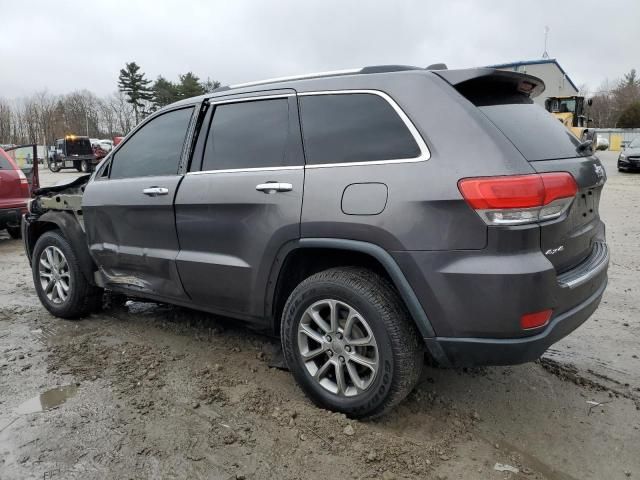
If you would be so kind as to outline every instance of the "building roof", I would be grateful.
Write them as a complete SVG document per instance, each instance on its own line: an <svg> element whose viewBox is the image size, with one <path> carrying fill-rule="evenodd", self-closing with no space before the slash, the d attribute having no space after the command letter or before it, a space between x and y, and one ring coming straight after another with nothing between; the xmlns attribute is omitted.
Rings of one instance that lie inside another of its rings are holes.
<svg viewBox="0 0 640 480"><path fill-rule="evenodd" d="M555 58L551 58L547 59L543 59L523 61L516 61L518 62L491 65L488 67L501 69L504 68L516 68L521 66L543 64L555 64L575 90L579 92L579 89L570 78L564 69L563 69Z"/></svg>

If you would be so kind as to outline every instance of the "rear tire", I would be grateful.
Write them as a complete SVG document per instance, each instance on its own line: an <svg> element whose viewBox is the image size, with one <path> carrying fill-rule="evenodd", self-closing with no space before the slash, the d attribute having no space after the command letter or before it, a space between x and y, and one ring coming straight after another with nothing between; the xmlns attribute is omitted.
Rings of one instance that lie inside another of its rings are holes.
<svg viewBox="0 0 640 480"><path fill-rule="evenodd" d="M341 412L353 418L373 418L381 415L404 399L412 391L420 376L423 365L423 344L412 320L392 286L387 280L366 269L351 267L329 269L311 276L299 284L290 295L284 308L281 326L281 338L285 359L296 380L313 402L322 407Z"/></svg>
<svg viewBox="0 0 640 480"><path fill-rule="evenodd" d="M89 162L86 160L82 160L80 163L80 171L84 173L89 173L91 168Z"/></svg>
<svg viewBox="0 0 640 480"><path fill-rule="evenodd" d="M21 237L21 229L18 225L18 227L7 227L6 229L11 238L16 239L20 239Z"/></svg>
<svg viewBox="0 0 640 480"><path fill-rule="evenodd" d="M49 170L55 173L60 171L62 167L63 166L59 163L55 161L51 161L51 159L48 163L48 166Z"/></svg>
<svg viewBox="0 0 640 480"><path fill-rule="evenodd" d="M82 272L79 261L69 243L58 230L46 231L37 241L33 250L32 265L32 271L35 289L41 302L46 309L55 316L63 318L77 318L85 316L101 308L103 290L90 284Z"/></svg>

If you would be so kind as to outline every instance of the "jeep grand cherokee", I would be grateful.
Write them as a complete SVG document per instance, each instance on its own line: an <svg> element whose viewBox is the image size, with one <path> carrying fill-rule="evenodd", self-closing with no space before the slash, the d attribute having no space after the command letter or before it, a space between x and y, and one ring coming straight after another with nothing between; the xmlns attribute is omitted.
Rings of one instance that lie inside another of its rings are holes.
<svg viewBox="0 0 640 480"><path fill-rule="evenodd" d="M606 174L591 150L531 99L545 88L537 77L487 68L454 70L388 66L226 87L170 105L145 119L101 164L95 173L71 184L42 190L22 225L36 290L45 308L58 317L75 318L98 308L104 290L198 309L234 318L279 333L287 364L302 388L317 404L356 417L375 417L402 400L417 383L426 354L441 365L497 365L533 361L555 342L583 323L596 309L607 283L608 252L598 206Z"/></svg>

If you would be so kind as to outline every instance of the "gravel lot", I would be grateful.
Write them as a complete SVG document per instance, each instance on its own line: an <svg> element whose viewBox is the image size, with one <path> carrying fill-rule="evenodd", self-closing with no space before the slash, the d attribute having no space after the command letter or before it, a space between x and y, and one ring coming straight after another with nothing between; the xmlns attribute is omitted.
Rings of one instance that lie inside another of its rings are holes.
<svg viewBox="0 0 640 480"><path fill-rule="evenodd" d="M81 321L62 321L49 315L37 300L21 243L0 232L0 382L0 478L100 478L323 479L327 478L382 479L420 478L457 479L615 479L640 478L640 343L640 215L640 174L619 174L615 168L616 153L601 153L609 176L601 206L612 254L609 285L600 308L585 325L550 350L540 362L515 367L456 370L426 368L418 388L399 408L376 422L359 422L313 407L286 372L269 366L277 346L276 340L255 334L228 320L180 308L130 301L126 307L113 307ZM42 173L42 185L53 184L78 173ZM497 471L503 463L520 472Z"/></svg>

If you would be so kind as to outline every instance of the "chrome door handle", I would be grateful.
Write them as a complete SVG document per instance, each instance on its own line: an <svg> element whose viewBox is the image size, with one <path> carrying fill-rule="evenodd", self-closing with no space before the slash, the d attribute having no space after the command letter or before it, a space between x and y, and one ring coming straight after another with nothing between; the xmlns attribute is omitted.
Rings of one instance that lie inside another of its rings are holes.
<svg viewBox="0 0 640 480"><path fill-rule="evenodd" d="M145 195L152 196L167 195L169 191L167 188L161 187L151 187L143 189L143 192Z"/></svg>
<svg viewBox="0 0 640 480"><path fill-rule="evenodd" d="M289 183L268 182L270 183L259 184L255 187L257 191L261 191L268 194L278 192L285 192L292 191L293 185Z"/></svg>

